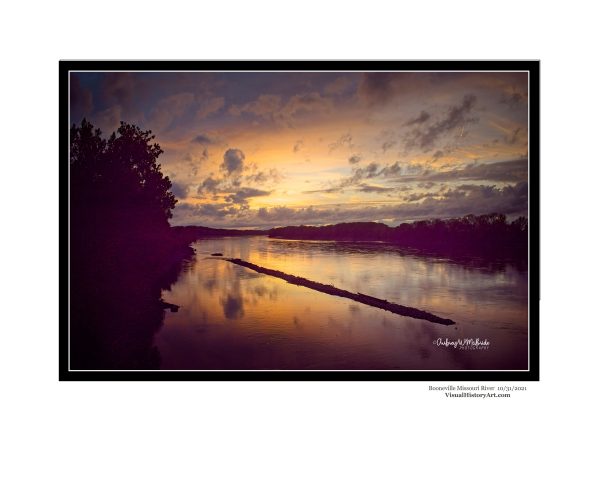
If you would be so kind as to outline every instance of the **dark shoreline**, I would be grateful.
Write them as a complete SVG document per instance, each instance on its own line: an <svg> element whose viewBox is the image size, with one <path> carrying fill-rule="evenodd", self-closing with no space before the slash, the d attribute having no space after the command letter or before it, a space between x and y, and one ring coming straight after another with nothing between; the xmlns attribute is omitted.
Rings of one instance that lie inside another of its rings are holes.
<svg viewBox="0 0 600 480"><path fill-rule="evenodd" d="M195 253L188 238L177 235L169 229L132 236L115 232L107 232L92 245L78 236L72 247L70 318L69 334L72 343L70 362L70 369L87 370L160 369L160 354L153 344L155 333L162 327L166 308L176 312L177 307L162 300L162 291L171 287L188 261L193 261Z"/></svg>
<svg viewBox="0 0 600 480"><path fill-rule="evenodd" d="M520 217L510 223L504 214L492 213L484 215L469 215L459 218L441 219L437 218L409 223L403 223L393 227L377 222L352 222L321 226L288 226L269 229L269 238L293 240L309 240L355 242L382 242L402 248L414 250L424 255L439 255L451 257L480 257L489 260L505 260L519 262L526 261L528 253L528 223L526 217Z"/></svg>
<svg viewBox="0 0 600 480"><path fill-rule="evenodd" d="M463 217L442 219L436 218L400 224L394 227L379 222L352 222L318 226L288 226L271 228L266 230L244 230L215 228L200 226L172 227L172 231L179 237L193 241L205 238L232 236L267 236L271 239L334 242L342 244L352 243L359 245L379 244L396 248L418 256L426 257L439 256L462 263L481 265L491 265L495 263L512 263L520 270L526 270L528 258L528 222L526 217L520 217L510 223L504 214L491 213L484 215L467 215Z"/></svg>
<svg viewBox="0 0 600 480"><path fill-rule="evenodd" d="M283 279L292 284L302 286L324 293L331 295L350 299L360 303L378 308L401 315L424 320L443 325L452 325L457 323L449 319L443 318L422 310L393 303L380 299L359 293L354 293L329 285L323 284L275 270L265 268L240 259L228 258L221 259L234 264L248 268L257 272Z"/></svg>

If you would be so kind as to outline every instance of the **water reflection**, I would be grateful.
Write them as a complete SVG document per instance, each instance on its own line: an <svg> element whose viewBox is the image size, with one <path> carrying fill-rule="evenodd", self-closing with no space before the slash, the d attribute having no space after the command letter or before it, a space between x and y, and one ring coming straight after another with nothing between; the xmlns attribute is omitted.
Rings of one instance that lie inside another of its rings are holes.
<svg viewBox="0 0 600 480"><path fill-rule="evenodd" d="M224 314L227 319L235 319L243 317L244 313L243 306L243 300L239 291L237 297L230 293L225 298L221 300L222 305Z"/></svg>
<svg viewBox="0 0 600 480"><path fill-rule="evenodd" d="M425 257L380 244L357 245L326 242L272 240L265 237L208 239L195 243L196 260L162 296L166 301L182 306L177 313L167 312L164 325L154 339L165 369L527 369L527 272L514 264L493 265L476 261ZM457 321L458 325L449 327L400 316L342 298L334 297L255 272L210 256L214 252L222 252L225 256L236 257L270 268L422 309ZM468 337L489 339L491 346L487 351L467 351L433 345L438 337L453 339Z"/></svg>

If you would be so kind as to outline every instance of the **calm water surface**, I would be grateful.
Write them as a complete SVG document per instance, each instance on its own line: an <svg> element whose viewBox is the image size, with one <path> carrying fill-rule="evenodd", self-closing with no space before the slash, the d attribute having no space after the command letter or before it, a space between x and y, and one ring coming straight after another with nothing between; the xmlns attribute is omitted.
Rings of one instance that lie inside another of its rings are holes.
<svg viewBox="0 0 600 480"><path fill-rule="evenodd" d="M161 369L410 369L527 369L528 308L527 301L527 272L507 264L489 265L413 255L389 245L271 239L264 237L203 239L193 244L197 254L169 290L163 292L163 300L182 306L177 313L166 312L164 324L154 340L161 357ZM347 299L332 296L261 274L210 256L216 252L354 292L359 292L430 312L457 321L456 325L444 326L391 313ZM487 339L490 344L486 350L465 350L433 344L439 338L453 341L460 338Z"/></svg>

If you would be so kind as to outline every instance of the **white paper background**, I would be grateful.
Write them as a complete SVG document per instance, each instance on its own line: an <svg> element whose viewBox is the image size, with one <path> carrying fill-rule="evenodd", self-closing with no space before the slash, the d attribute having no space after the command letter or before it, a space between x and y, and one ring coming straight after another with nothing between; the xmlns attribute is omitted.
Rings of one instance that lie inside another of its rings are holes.
<svg viewBox="0 0 600 480"><path fill-rule="evenodd" d="M599 343L598 282L598 107L597 16L588 2L386 2L264 1L242 2L133 1L4 3L0 33L3 67L0 79L2 151L2 322L0 352L3 386L0 396L0 476L9 479L172 479L447 478L591 478L597 474L593 461L597 449L598 403L597 371ZM425 383L58 383L58 257L58 59L75 59L541 59L542 298L541 319L541 381L509 400L447 399L427 391Z"/></svg>

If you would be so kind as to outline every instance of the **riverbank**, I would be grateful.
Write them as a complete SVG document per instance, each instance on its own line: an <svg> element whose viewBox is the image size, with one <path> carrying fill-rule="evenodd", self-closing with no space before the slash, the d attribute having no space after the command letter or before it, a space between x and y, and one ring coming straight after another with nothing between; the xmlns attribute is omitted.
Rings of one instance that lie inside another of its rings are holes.
<svg viewBox="0 0 600 480"><path fill-rule="evenodd" d="M528 249L528 223L526 218L520 217L509 223L505 215L497 214L479 215L469 215L460 218L423 220L410 223L403 223L395 227L375 222L355 222L321 226L290 226L274 228L269 231L269 238L296 240L313 240L359 242L383 242L402 248L414 249L424 255L442 255L450 257L478 256L490 259L499 259L522 260L527 259Z"/></svg>
<svg viewBox="0 0 600 480"><path fill-rule="evenodd" d="M163 324L165 309L173 310L176 306L162 300L162 291L169 288L177 280L186 260L192 260L194 253L189 240L170 229L130 233L109 232L93 237L87 242L79 239L71 246L70 323L69 332L71 343L70 368L90 370L103 369L156 369L160 367L160 354L153 344L154 336Z"/></svg>

